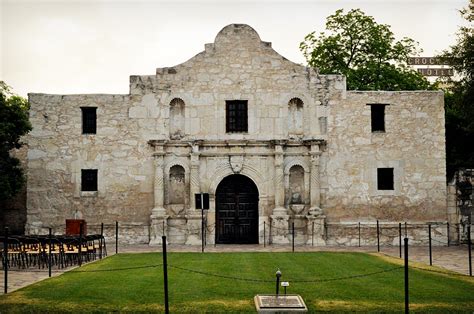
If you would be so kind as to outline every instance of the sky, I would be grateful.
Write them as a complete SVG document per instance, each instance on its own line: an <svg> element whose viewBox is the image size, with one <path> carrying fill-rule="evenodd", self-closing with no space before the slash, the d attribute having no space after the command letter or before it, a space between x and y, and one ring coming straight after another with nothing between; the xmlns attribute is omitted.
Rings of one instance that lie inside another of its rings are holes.
<svg viewBox="0 0 474 314"><path fill-rule="evenodd" d="M271 42L276 51L293 62L307 64L299 48L299 44L309 32L323 32L326 18L340 8L347 10L358 7L367 14L373 16L378 23L389 24L397 39L408 37L416 40L424 51L420 56L432 56L454 44L459 26L465 24L458 11L468 5L469 0L391 0L345 0L261 1L201 0L175 1L65 0L0 0L0 78L13 88L15 93L26 97L28 93L74 94L85 93L129 94L129 75L151 75L159 67L169 67L182 63L204 50L204 44L213 42L216 35L225 26L232 23L247 23L258 32L262 40Z"/></svg>

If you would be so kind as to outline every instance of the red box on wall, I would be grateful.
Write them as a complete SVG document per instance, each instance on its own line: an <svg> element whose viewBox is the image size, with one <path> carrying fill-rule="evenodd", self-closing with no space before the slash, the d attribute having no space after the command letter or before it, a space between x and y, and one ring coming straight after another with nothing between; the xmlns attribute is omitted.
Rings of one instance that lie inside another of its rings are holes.
<svg viewBox="0 0 474 314"><path fill-rule="evenodd" d="M66 219L66 235L79 235L80 233L80 226L82 222L83 228L83 235L86 235L87 233L87 224L85 220L83 219Z"/></svg>

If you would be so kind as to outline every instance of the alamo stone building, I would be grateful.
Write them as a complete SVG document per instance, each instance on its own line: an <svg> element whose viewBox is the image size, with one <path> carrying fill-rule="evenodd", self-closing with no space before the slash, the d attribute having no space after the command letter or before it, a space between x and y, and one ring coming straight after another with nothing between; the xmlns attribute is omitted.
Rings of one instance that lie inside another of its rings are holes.
<svg viewBox="0 0 474 314"><path fill-rule="evenodd" d="M377 219L382 224L444 222L456 221L456 215L447 210L444 113L443 93L436 91L389 92L385 91L347 91L344 75L320 75L317 69L293 63L281 56L248 25L230 24L217 33L214 43L205 45L205 50L178 66L157 69L154 75L130 76L130 94L122 95L91 94L73 95L30 94L32 131L28 138L27 233L43 233L51 226L55 232L63 232L65 219L78 217L87 220L89 231L103 222L110 224L119 221L123 238L128 242L158 244L165 233L170 243L189 244L201 243L201 211L195 209L194 195L201 192L210 194L210 209L206 211L207 243L262 243L264 228L272 229L272 243L289 243L288 227L293 222L297 230L296 243L335 244L353 244L351 237L341 234L335 237L324 233L324 225L344 226L360 222L374 225ZM422 242L423 235L422 231L409 235ZM434 230L440 236L446 236L445 226Z"/></svg>

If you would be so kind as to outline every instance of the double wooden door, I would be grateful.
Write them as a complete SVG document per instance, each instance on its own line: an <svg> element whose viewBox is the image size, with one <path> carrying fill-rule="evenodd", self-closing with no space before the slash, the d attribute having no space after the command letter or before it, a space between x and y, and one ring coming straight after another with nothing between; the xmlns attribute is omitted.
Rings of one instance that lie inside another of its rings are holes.
<svg viewBox="0 0 474 314"><path fill-rule="evenodd" d="M216 221L217 225L216 232L216 243L227 244L254 244L258 243L258 189L252 180L245 176L241 175L232 175L223 179L216 191Z"/></svg>

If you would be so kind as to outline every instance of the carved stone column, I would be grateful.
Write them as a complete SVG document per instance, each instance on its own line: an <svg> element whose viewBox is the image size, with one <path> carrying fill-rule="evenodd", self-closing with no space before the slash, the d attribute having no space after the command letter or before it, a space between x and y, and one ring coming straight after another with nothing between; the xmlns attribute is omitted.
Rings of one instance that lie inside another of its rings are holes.
<svg viewBox="0 0 474 314"><path fill-rule="evenodd" d="M324 225L326 217L323 213L320 207L321 206L320 181L320 156L321 154L318 142L312 142L310 151L311 161L310 188L310 196L311 206L308 214L306 217L308 220L306 233L307 237L307 244L321 245L325 245L326 243L324 239Z"/></svg>
<svg viewBox="0 0 474 314"><path fill-rule="evenodd" d="M273 210L273 214L280 214L287 215L287 210L284 206L284 199L285 195L284 184L284 172L283 163L284 161L283 148L281 144L277 144L275 147L275 165L274 163L275 169L274 185L275 197L275 209Z"/></svg>
<svg viewBox="0 0 474 314"><path fill-rule="evenodd" d="M196 210L195 198L195 194L201 192L200 187L200 178L199 143L195 142L192 146L192 150L190 154L190 197L189 195L190 203L190 208L186 216L187 222L187 230L186 245L196 245L201 243L201 214L199 210Z"/></svg>
<svg viewBox="0 0 474 314"><path fill-rule="evenodd" d="M320 208L321 204L320 187L320 157L321 153L319 148L319 144L315 143L312 143L311 148L310 154L311 158L311 163L310 186L310 202L311 200L310 214L317 215L322 213Z"/></svg>
<svg viewBox="0 0 474 314"><path fill-rule="evenodd" d="M164 168L164 141L155 141L151 144L155 146L154 161L154 166L155 170L154 177L154 206L150 218L151 222L150 229L150 241L149 245L158 245L162 244L162 235L166 233L166 223L168 216L164 207Z"/></svg>
<svg viewBox="0 0 474 314"><path fill-rule="evenodd" d="M273 210L273 215L271 215L272 231L271 239L273 243L278 244L285 244L289 243L288 230L289 224L288 226L289 217L287 210L284 206L284 199L285 195L284 184L284 167L283 142L279 142L275 144L275 175L274 180L275 202L275 207Z"/></svg>

